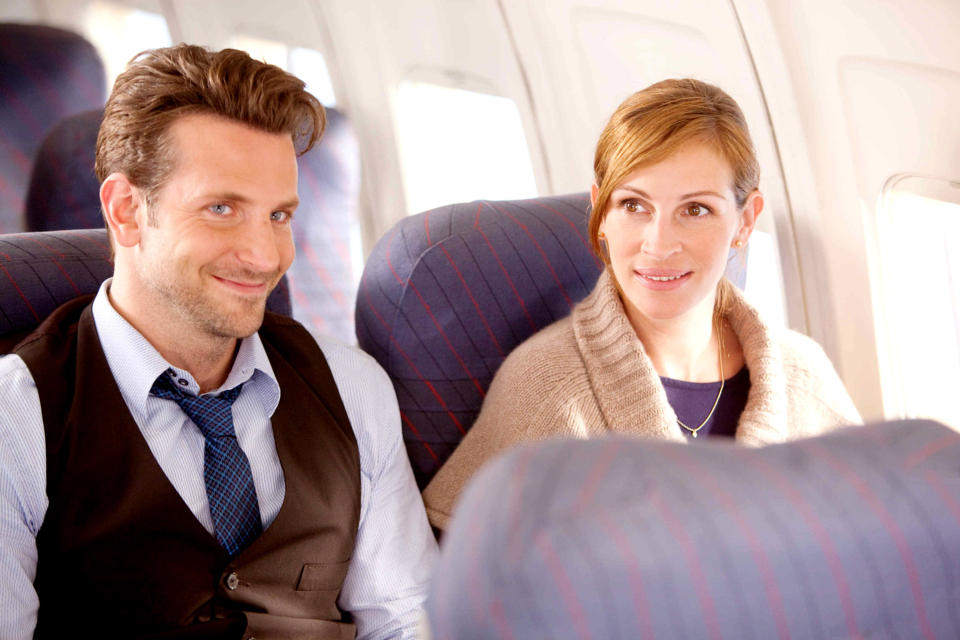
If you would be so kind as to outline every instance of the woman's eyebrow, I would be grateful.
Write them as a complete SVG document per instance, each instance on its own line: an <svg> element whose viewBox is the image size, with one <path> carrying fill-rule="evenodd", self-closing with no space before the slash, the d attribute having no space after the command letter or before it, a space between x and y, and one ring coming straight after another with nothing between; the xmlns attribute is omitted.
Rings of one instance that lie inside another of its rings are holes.
<svg viewBox="0 0 960 640"><path fill-rule="evenodd" d="M726 200L726 197L720 193L710 190L703 190L684 194L680 199L685 199L707 195L716 197L721 199Z"/></svg>
<svg viewBox="0 0 960 640"><path fill-rule="evenodd" d="M625 185L614 188L614 192L621 191L628 191L636 194L644 198L649 199L651 198L647 193L642 190L636 188L629 185Z"/></svg>

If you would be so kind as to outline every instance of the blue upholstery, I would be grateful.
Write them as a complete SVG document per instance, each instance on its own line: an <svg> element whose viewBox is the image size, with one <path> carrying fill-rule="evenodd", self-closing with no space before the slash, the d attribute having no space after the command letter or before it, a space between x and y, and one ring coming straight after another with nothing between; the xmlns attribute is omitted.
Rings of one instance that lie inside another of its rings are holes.
<svg viewBox="0 0 960 640"><path fill-rule="evenodd" d="M685 444L615 437L582 441L558 440L517 447L484 467L469 485L446 532L427 605L433 640L505 638L597 639L672 638L790 638L794 640L834 638L959 638L960 626L960 434L931 421L908 421L840 430L820 437L752 450L717 441Z"/></svg>
<svg viewBox="0 0 960 640"><path fill-rule="evenodd" d="M92 45L75 33L46 26L18 24L0 24L0 233L21 231L25 196L34 154L51 126L69 114L103 106L105 98L105 78L102 64Z"/></svg>
<svg viewBox="0 0 960 640"><path fill-rule="evenodd" d="M0 353L5 353L55 309L75 297L97 291L101 282L112 275L113 269L107 235L105 229L90 229L0 235ZM270 296L267 307L272 311L286 315L290 313L289 292L284 277Z"/></svg>
<svg viewBox="0 0 960 640"><path fill-rule="evenodd" d="M94 172L96 141L103 110L95 109L70 116L61 121L50 130L36 155L29 185L25 210L26 231L48 231L66 229L100 228L104 226L99 197L99 183Z"/></svg>
<svg viewBox="0 0 960 640"><path fill-rule="evenodd" d="M402 220L378 242L368 259L358 293L356 316L358 344L377 359L394 381L404 426L404 438L418 483L422 489L473 424L493 375L509 352L536 331L569 314L573 306L591 291L603 265L589 247L586 228L590 196L579 193L517 201L476 202L446 206ZM744 283L743 260L730 260L729 273L739 287Z"/></svg>
<svg viewBox="0 0 960 640"><path fill-rule="evenodd" d="M334 108L327 108L327 125L322 139L313 149L299 158L299 189L300 205L294 217L293 229L297 255L288 273L294 317L313 332L332 336L349 343L354 341L353 312L357 279L351 256L352 249L360 250L359 229L356 216L360 181L360 166L359 151L355 135L346 117Z"/></svg>
<svg viewBox="0 0 960 640"><path fill-rule="evenodd" d="M425 485L472 425L494 373L511 350L531 334L569 313L573 305L588 294L600 273L601 263L590 251L585 228L589 197L581 194L516 201L478 202L446 206L402 220L378 242L368 259L358 293L356 317L358 344L380 362L394 382L404 426L404 437L418 484Z"/></svg>

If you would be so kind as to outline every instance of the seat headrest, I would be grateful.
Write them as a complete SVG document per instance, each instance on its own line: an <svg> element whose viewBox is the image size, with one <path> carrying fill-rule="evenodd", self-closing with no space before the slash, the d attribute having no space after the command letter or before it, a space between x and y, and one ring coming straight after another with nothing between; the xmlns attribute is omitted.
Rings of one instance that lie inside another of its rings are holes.
<svg viewBox="0 0 960 640"><path fill-rule="evenodd" d="M723 442L676 443L620 437L542 442L516 448L485 466L468 486L445 534L426 607L434 638L575 638L696 637L755 638L958 637L960 623L955 607L960 587L955 570L960 529L960 434L927 420L842 429L820 437L754 449Z"/></svg>
<svg viewBox="0 0 960 640"><path fill-rule="evenodd" d="M95 109L70 116L62 120L51 129L36 154L28 190L25 211L26 230L31 231L49 231L65 229L100 228L105 224L100 210L99 183L94 171L96 142L103 110Z"/></svg>
<svg viewBox="0 0 960 640"><path fill-rule="evenodd" d="M21 230L25 195L34 155L50 127L69 114L102 107L106 98L105 76L102 63L93 46L78 34L49 26L0 23L0 188L0 234Z"/></svg>

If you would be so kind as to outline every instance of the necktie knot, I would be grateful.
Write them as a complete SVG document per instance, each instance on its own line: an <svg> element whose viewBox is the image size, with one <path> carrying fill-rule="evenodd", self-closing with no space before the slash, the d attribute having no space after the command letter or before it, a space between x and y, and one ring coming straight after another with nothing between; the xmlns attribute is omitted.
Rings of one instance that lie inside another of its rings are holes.
<svg viewBox="0 0 960 640"><path fill-rule="evenodd" d="M151 390L151 394L161 398L174 400L201 431L206 438L235 437L232 416L232 405L240 393L242 385L223 392L217 396L197 396L187 393L176 386L167 372L157 378Z"/></svg>
<svg viewBox="0 0 960 640"><path fill-rule="evenodd" d="M205 437L204 458L204 481L216 538L231 557L248 546L261 532L259 507L248 458L238 444L233 424L232 407L241 390L241 385L215 396L194 396L178 388L166 371L158 377L152 387L151 394L161 398L175 401L186 415L195 423Z"/></svg>

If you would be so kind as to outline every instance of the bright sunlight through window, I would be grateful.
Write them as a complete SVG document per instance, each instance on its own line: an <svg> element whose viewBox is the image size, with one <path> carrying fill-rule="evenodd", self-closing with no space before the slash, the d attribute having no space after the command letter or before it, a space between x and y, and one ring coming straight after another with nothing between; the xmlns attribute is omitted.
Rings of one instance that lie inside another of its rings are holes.
<svg viewBox="0 0 960 640"><path fill-rule="evenodd" d="M283 42L239 34L231 39L230 46L245 51L254 58L277 66L295 75L305 82L307 90L326 106L336 107L336 99L332 83L324 57L320 52L312 49L297 47L289 47Z"/></svg>
<svg viewBox="0 0 960 640"><path fill-rule="evenodd" d="M518 110L512 100L494 95L418 82L404 82L398 88L395 105L399 149L406 193L407 213L412 214L447 204L478 199L515 199L535 197L537 193L531 161Z"/></svg>
<svg viewBox="0 0 960 640"><path fill-rule="evenodd" d="M107 88L111 88L117 75L123 71L131 58L143 50L172 45L171 36L165 19L161 14L135 9L110 2L96 1L88 5L83 22L85 35L94 44L103 60L107 76Z"/></svg>
<svg viewBox="0 0 960 640"><path fill-rule="evenodd" d="M904 413L909 417L931 417L960 429L960 392L957 387L960 376L960 183L939 179L906 176L894 182L882 196L881 240L886 316L888 325L887 346L891 353L892 379L896 380Z"/></svg>

